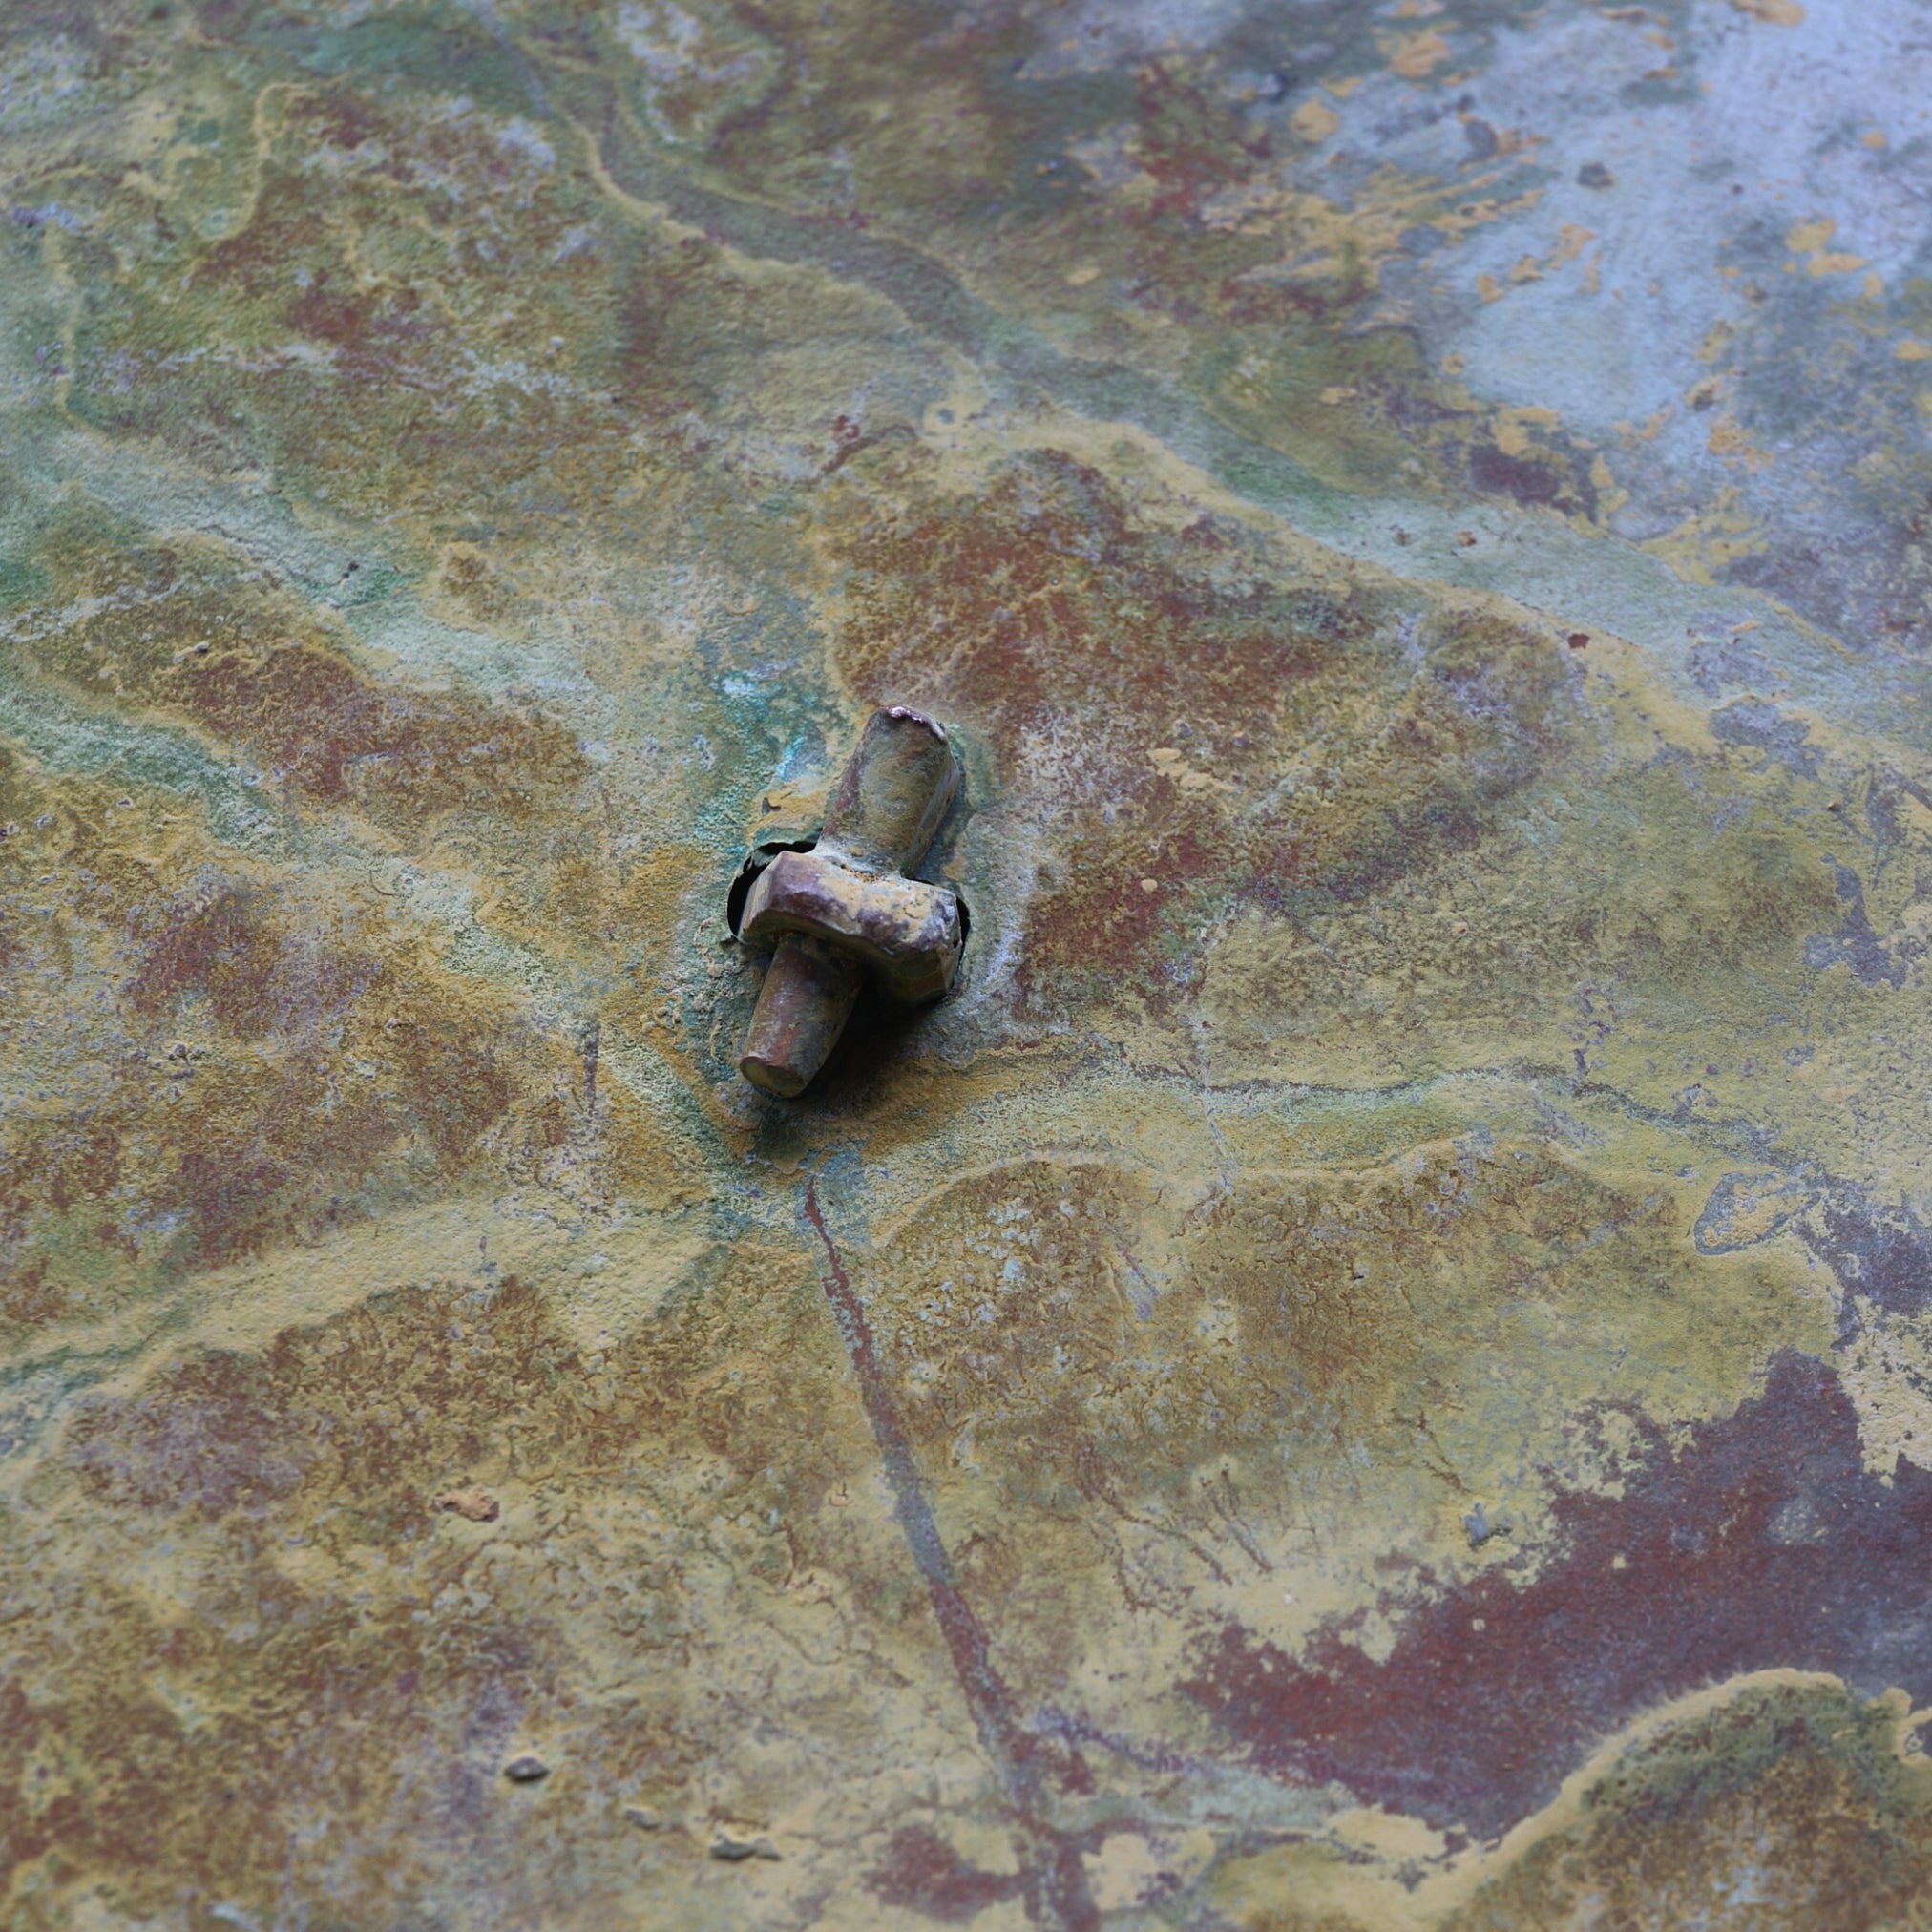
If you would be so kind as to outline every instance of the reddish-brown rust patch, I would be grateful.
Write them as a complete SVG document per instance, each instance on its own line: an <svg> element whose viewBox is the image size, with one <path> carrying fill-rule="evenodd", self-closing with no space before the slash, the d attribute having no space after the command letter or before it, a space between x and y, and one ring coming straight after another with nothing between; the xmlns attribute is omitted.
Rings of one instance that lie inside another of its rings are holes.
<svg viewBox="0 0 1932 1932"><path fill-rule="evenodd" d="M459 1015L422 986L406 963L350 946L378 937L339 919L332 932L312 908L245 882L217 880L141 919L152 936L130 985L130 1006L152 1029L158 1047L170 1026L213 1023L219 1034L267 1046L271 1057L224 1055L198 1064L170 1107L168 1137L175 1171L148 1173L150 1201L188 1208L193 1221L188 1251L202 1262L231 1258L321 1211L325 1201L355 1186L414 1139L426 1144L446 1179L461 1170L485 1130L509 1113L519 1096L500 1061L507 1041L472 995ZM547 1082L529 1098L539 1107L548 1098Z"/></svg>
<svg viewBox="0 0 1932 1932"><path fill-rule="evenodd" d="M1683 1264L1682 1227L1671 1200L1619 1192L1540 1149L1503 1147L1486 1161L1443 1148L1402 1169L1284 1176L1254 1173L1194 1219L1176 1255L1186 1271L1167 1292L1153 1295L1132 1256L1144 1201L1136 1183L1103 1169L1032 1161L957 1182L893 1232L891 1275L870 1276L882 1357L898 1384L916 1389L904 1423L928 1467L946 1467L969 1430L974 1459L1018 1506L1054 1484L1081 1493L1099 1516L1160 1507L1195 1533L1206 1568L1253 1565L1223 1511L1222 1459L1306 1441L1309 1455L1373 1440L1427 1388L1453 1387L1491 1348L1508 1309L1528 1301L1559 1308L1617 1293L1669 1293ZM988 1614L999 1619L1059 1579L985 1551ZM1026 1636L1028 1659L1070 1667L1079 1632L1041 1617ZM1199 1328L1204 1302L1225 1312L1232 1326L1231 1363L1202 1353ZM1266 1482L1249 1503L1269 1541L1289 1531L1280 1492ZM1145 1586L1123 1576L1130 1598Z"/></svg>
<svg viewBox="0 0 1932 1932"><path fill-rule="evenodd" d="M29 1327L57 1318L68 1308L69 1296L56 1285L48 1284L46 1260L39 1259L16 1268L0 1268L0 1324Z"/></svg>
<svg viewBox="0 0 1932 1932"><path fill-rule="evenodd" d="M287 1330L260 1356L211 1353L181 1363L133 1395L80 1398L69 1430L65 1459L90 1490L116 1507L216 1518L268 1509L346 1513L376 1543L410 1534L452 1499L492 1502L500 1480L540 1479L555 1468L623 1470L640 1438L682 1442L743 1465L742 1480L805 1484L808 1498L838 1484L826 1459L840 1459L807 1427L806 1395L786 1382L746 1389L727 1360L744 1339L702 1306L670 1326L644 1332L597 1364L554 1327L547 1298L512 1276L494 1289L453 1285L385 1294L313 1330ZM836 1351L813 1304L801 1295L766 1308L793 1356L823 1382Z"/></svg>
<svg viewBox="0 0 1932 1932"><path fill-rule="evenodd" d="M1601 1739L1636 1714L1692 1690L1747 1671L1782 1667L1834 1672L1870 1692L1900 1685L1921 1704L1932 1696L1932 1475L1901 1460L1889 1483L1862 1468L1856 1414L1832 1370L1790 1354L1776 1362L1762 1394L1726 1419L1702 1426L1674 1459L1652 1429L1648 1457L1628 1475L1623 1498L1572 1493L1555 1505L1567 1548L1524 1588L1498 1568L1430 1596L1427 1574L1416 1578L1396 1642L1386 1662L1372 1661L1343 1626L1326 1628L1297 1659L1230 1625L1206 1648L1188 1690L1267 1769L1342 1783L1363 1799L1491 1838L1540 1807Z"/></svg>
<svg viewBox="0 0 1932 1932"><path fill-rule="evenodd" d="M327 1420L312 1412L271 1418L262 1405L264 1378L256 1364L244 1357L219 1354L189 1362L154 1392L116 1408L83 1407L71 1437L71 1462L95 1493L116 1505L200 1512L219 1516L244 1502L257 1512L270 1507L290 1491L320 1456Z"/></svg>
<svg viewBox="0 0 1932 1932"><path fill-rule="evenodd" d="M63 1217L82 1203L103 1202L120 1179L124 1161L117 1123L96 1115L87 1120L38 1124L34 1132L21 1134L13 1146L0 1146L0 1272L8 1281L10 1317L24 1324L52 1318L67 1307L68 1297L59 1283L47 1283L45 1257L23 1258L18 1251L36 1216L45 1208ZM101 1238L113 1240L113 1228L104 1226Z"/></svg>
<svg viewBox="0 0 1932 1932"><path fill-rule="evenodd" d="M429 333L419 295L411 288L380 288L368 294L349 286L340 291L331 289L328 270L317 272L307 289L289 305L289 320L301 333L346 351L344 375L355 376L354 359L370 359Z"/></svg>
<svg viewBox="0 0 1932 1932"><path fill-rule="evenodd" d="M273 894L241 882L221 882L157 911L148 950L128 990L135 1012L149 1019L166 1012L172 1002L187 993L204 998L215 1024L240 1038L253 1040L274 1029L304 1036L337 1017L379 976L381 968L372 960L355 960L313 935L290 931Z"/></svg>
<svg viewBox="0 0 1932 1932"><path fill-rule="evenodd" d="M1224 95L1218 97L1185 75L1174 64L1155 60L1137 74L1135 158L1158 186L1145 213L1125 211L1137 226L1156 220L1178 224L1198 220L1202 200L1215 189L1246 178L1271 154L1268 134L1248 135ZM1166 301L1190 320L1201 320L1200 309L1166 284Z"/></svg>
<svg viewBox="0 0 1932 1932"><path fill-rule="evenodd" d="M326 650L304 644L261 658L234 654L209 658L173 681L168 694L208 727L254 751L279 779L323 801L434 811L456 808L527 812L536 792L576 784L589 768L572 735L544 719L529 717L455 694L419 692L375 683Z"/></svg>
<svg viewBox="0 0 1932 1932"><path fill-rule="evenodd" d="M149 438L221 470L271 460L295 492L326 482L333 511L353 505L388 523L399 514L513 520L529 507L505 497L532 476L579 472L583 502L606 504L619 485L618 452L634 421L609 407L599 330L575 331L568 358L542 347L560 326L613 305L612 253L601 242L596 197L572 169L552 167L496 136L503 123L492 113L443 114L389 83L311 73L262 96L254 123L230 121L223 140L253 148L247 220L212 246L188 225L162 220L138 171L106 195L108 226L142 238L131 262L101 277L112 291L86 328L76 403L95 424ZM538 515L554 515L555 487Z"/></svg>
<svg viewBox="0 0 1932 1932"><path fill-rule="evenodd" d="M122 1156L110 1124L99 1120L82 1120L52 1129L40 1144L46 1158L41 1167L47 1202L59 1213L66 1213L81 1200L101 1200L122 1175Z"/></svg>
<svg viewBox="0 0 1932 1932"><path fill-rule="evenodd" d="M547 1631L495 1605L432 1632L410 1613L370 1615L340 1598L316 1602L262 1564L245 1567L243 1590L202 1620L158 1626L116 1580L95 1578L85 1609L64 1619L59 1691L0 1681L0 1714L12 1760L0 1783L0 1881L11 1881L48 1856L115 1885L118 1898L143 1916L177 1911L183 1900L256 1900L271 1914L304 1817L319 1807L344 1816L362 1802L411 1808L418 1850L401 1858L387 1846L361 1853L362 1876L404 1909L425 1880L421 1859L471 1862L484 1850L493 1828L490 1760L514 1736L520 1712L544 1690ZM204 1721L190 1727L167 1701L165 1687L202 1672L228 1688L253 1677L251 1697L215 1696ZM408 1735L433 1752L434 1773L412 1792L383 1739Z"/></svg>
<svg viewBox="0 0 1932 1932"><path fill-rule="evenodd" d="M1565 739L1572 671L1543 634L1476 614L1409 624L1423 658L1399 640L1401 613L1366 592L1300 580L1236 526L1168 531L1137 526L1124 495L1098 472L1062 454L1017 458L982 494L943 497L924 487L916 458L893 481L904 509L864 520L840 540L852 616L837 646L850 682L873 703L901 698L969 724L989 739L1003 775L1047 803L1049 855L1014 976L1024 998L1064 1000L1124 982L1163 1001L1187 981L1198 928L1232 903L1276 905L1309 892L1329 903L1354 901L1485 836L1500 801L1532 782Z"/></svg>
<svg viewBox="0 0 1932 1932"><path fill-rule="evenodd" d="M867 1875L868 1888L883 1904L949 1924L964 1922L1021 1890L1021 1875L989 1873L966 1863L955 1846L929 1825L914 1824L895 1831L879 1864Z"/></svg>
<svg viewBox="0 0 1932 1932"><path fill-rule="evenodd" d="M417 830L424 814L456 810L522 814L576 786L590 768L573 734L540 715L514 710L461 690L424 690L372 677L331 643L312 608L291 594L242 574L231 554L204 544L186 556L166 543L121 551L94 520L77 514L74 525L57 528L46 546L62 599L85 598L94 608L81 620L46 625L27 647L41 665L74 683L88 699L176 712L251 758L273 784L327 804L351 803Z"/></svg>
<svg viewBox="0 0 1932 1932"><path fill-rule="evenodd" d="M896 478L909 507L883 527L869 521L840 543L854 572L849 587L854 618L839 640L839 657L861 690L900 697L944 715L962 706L1004 741L1077 711L1084 715L1091 760L1104 770L1126 746L1144 746L1146 731L1188 723L1231 754L1244 747L1257 775L1267 767L1258 746L1235 747L1233 739L1271 719L1284 687L1315 673L1361 627L1365 614L1324 595L1248 582L1216 582L1202 545L1133 527L1124 497L1096 470L1056 452L1017 458L981 495L951 498L920 489L917 474Z"/></svg>
<svg viewBox="0 0 1932 1932"><path fill-rule="evenodd" d="M34 925L33 971L20 988L27 999L70 998L74 984L116 987L111 1007L84 992L69 1032L94 1057L101 1076L65 1114L16 1117L0 1150L0 1269L41 1286L10 1295L9 1319L32 1323L105 1311L88 1247L102 1243L142 1268L194 1268L233 1259L470 1176L485 1159L533 1177L581 1127L558 1098L557 1066L578 1067L576 1044L511 1015L501 996L441 972L411 934L388 927L373 895L323 898L194 862L139 863L141 830L167 830L168 817L49 796L34 812L33 849L0 847L55 910ZM571 1156L593 1188L633 1171L636 1155L621 1102L613 1100L599 1118L612 1132Z"/></svg>

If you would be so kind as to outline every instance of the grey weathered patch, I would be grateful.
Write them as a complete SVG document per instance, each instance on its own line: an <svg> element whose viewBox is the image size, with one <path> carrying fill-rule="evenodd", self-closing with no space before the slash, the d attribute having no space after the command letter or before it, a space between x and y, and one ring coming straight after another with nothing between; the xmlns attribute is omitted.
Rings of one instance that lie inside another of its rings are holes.
<svg viewBox="0 0 1932 1932"><path fill-rule="evenodd" d="M1818 773L1818 752L1808 745L1811 729L1809 722L1782 714L1774 704L1754 697L1736 700L1712 715L1712 729L1718 742L1759 749L1771 759L1804 777L1815 778Z"/></svg>
<svg viewBox="0 0 1932 1932"><path fill-rule="evenodd" d="M1909 963L1900 951L1880 938L1871 926L1864 900L1863 885L1856 872L1842 864L1833 865L1838 896L1847 908L1845 918L1834 934L1811 935L1804 944L1806 964L1820 972L1838 965L1847 966L1863 983L1900 988L1904 982Z"/></svg>

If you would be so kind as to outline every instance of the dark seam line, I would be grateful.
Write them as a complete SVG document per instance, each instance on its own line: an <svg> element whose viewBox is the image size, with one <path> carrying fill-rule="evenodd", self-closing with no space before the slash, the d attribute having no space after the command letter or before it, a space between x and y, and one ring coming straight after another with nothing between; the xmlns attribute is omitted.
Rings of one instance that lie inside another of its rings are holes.
<svg viewBox="0 0 1932 1932"><path fill-rule="evenodd" d="M826 1250L830 1271L821 1280L832 1317L841 1334L893 1497L894 1514L928 1593L983 1748L992 1759L1024 1837L1040 1857L1021 1859L1029 1914L1036 1920L1082 1932L1100 1923L1077 1845L1045 1821L1033 1744L1015 1718L1006 1688L993 1666L984 1631L960 1591L928 1499L921 1484L909 1438L892 1402L865 1312L826 1226L812 1180L807 1179L803 1196L805 1212Z"/></svg>

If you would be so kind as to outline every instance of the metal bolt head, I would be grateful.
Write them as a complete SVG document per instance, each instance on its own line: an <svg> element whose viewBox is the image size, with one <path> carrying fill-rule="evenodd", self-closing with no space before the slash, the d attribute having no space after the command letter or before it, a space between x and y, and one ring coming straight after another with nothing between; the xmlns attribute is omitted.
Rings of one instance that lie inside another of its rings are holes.
<svg viewBox="0 0 1932 1932"><path fill-rule="evenodd" d="M759 874L746 898L738 928L741 940L775 949L738 1064L746 1079L765 1091L789 1098L803 1091L824 1066L868 977L897 1003L915 1004L938 998L952 985L963 946L963 923L956 894L905 874L922 859L957 791L959 766L942 727L914 710L895 705L873 712L835 790L817 845L808 852L782 852Z"/></svg>

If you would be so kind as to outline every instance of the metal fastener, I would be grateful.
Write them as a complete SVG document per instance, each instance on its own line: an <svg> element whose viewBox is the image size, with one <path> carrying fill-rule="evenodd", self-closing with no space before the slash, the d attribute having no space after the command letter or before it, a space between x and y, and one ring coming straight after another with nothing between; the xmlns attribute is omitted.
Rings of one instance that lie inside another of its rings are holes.
<svg viewBox="0 0 1932 1932"><path fill-rule="evenodd" d="M832 798L822 831L810 851L782 851L757 876L745 901L737 933L748 944L776 943L738 1065L747 1081L767 1092L788 1098L801 1093L825 1064L869 976L888 998L909 1006L935 999L951 986L963 948L964 927L958 899L947 889L905 876L923 858L957 790L959 767L943 727L914 710L895 706L873 711Z"/></svg>

